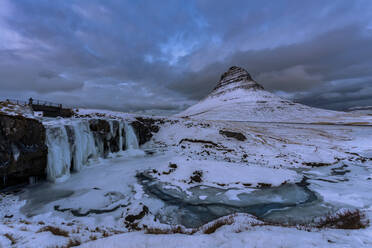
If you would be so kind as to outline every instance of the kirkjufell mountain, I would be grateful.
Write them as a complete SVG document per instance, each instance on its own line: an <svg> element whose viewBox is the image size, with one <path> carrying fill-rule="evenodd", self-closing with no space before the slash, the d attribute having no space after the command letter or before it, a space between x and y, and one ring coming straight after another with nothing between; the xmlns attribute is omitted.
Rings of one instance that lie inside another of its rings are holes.
<svg viewBox="0 0 372 248"><path fill-rule="evenodd" d="M263 86L256 82L246 70L236 66L231 66L229 70L223 73L217 85L209 95L198 103L190 107L176 116L181 117L187 117L196 119L217 120L248 121L267 121L290 122L306 122L327 121L336 117L344 113L329 110L314 108L287 100L265 90Z"/></svg>

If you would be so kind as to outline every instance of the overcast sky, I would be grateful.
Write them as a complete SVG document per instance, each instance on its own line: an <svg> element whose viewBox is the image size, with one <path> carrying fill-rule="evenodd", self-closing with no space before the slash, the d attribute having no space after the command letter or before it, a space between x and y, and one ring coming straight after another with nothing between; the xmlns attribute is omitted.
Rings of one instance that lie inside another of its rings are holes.
<svg viewBox="0 0 372 248"><path fill-rule="evenodd" d="M129 111L164 112L172 113L177 112L198 101L212 90L222 73L233 65L244 67L261 84L268 90L288 98L313 106L335 109L342 109L352 106L372 105L372 0L364 0L262 1L219 1L211 0L189 1L75 0L52 1L48 0L0 0L0 98L11 98L26 99L30 97L84 107Z"/></svg>

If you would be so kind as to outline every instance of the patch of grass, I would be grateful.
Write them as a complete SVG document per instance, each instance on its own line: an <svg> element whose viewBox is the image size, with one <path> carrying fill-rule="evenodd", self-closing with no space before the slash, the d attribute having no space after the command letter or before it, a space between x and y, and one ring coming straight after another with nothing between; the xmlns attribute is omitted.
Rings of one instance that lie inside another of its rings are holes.
<svg viewBox="0 0 372 248"><path fill-rule="evenodd" d="M207 226L203 231L204 234L211 234L215 232L216 232L216 230L223 226L228 225L229 225L233 224L234 220L232 216L227 217L229 218L224 218L216 221L212 223L210 224L212 225Z"/></svg>
<svg viewBox="0 0 372 248"><path fill-rule="evenodd" d="M350 126L355 125L367 125L371 123L367 122L351 122L349 123L344 124L347 125L352 125Z"/></svg>
<svg viewBox="0 0 372 248"><path fill-rule="evenodd" d="M198 230L194 229L187 229L183 228L180 226L175 226L173 227L164 229L160 228L151 228L145 227L145 234L154 234L158 235L165 234L182 234L191 235L193 234Z"/></svg>
<svg viewBox="0 0 372 248"><path fill-rule="evenodd" d="M278 226L288 228L296 228L299 230L308 231L308 232L316 230L328 228L335 229L363 229L369 226L369 220L365 218L365 214L361 212L357 209L358 210L348 210L334 214L325 216L319 220L314 220L308 223L299 224L295 224L272 222L267 222L252 224L252 226Z"/></svg>
<svg viewBox="0 0 372 248"><path fill-rule="evenodd" d="M68 244L66 244L68 245L63 248L66 248L75 247L81 245L81 241L80 241L76 239L70 239Z"/></svg>
<svg viewBox="0 0 372 248"><path fill-rule="evenodd" d="M5 237L11 241L11 245L15 245L17 242L17 241L13 236L12 234L8 233L7 233L3 235L5 236Z"/></svg>
<svg viewBox="0 0 372 248"><path fill-rule="evenodd" d="M69 237L69 233L68 232L57 227L50 226L46 226L37 231L37 233L44 232L50 232L54 235L58 236Z"/></svg>
<svg viewBox="0 0 372 248"><path fill-rule="evenodd" d="M271 188L272 184L266 183L258 183L257 186L258 188L263 189L267 188Z"/></svg>
<svg viewBox="0 0 372 248"><path fill-rule="evenodd" d="M20 220L20 224L21 223L28 225L32 223L26 220Z"/></svg>
<svg viewBox="0 0 372 248"><path fill-rule="evenodd" d="M125 217L125 221L132 223L136 220L138 220L142 219L145 215L149 213L149 211L148 207L144 205L141 212L139 214L135 215L129 215Z"/></svg>
<svg viewBox="0 0 372 248"><path fill-rule="evenodd" d="M217 231L217 229L223 226L230 225L233 223L231 222L229 222L225 220L221 220L223 221L217 221L210 226L202 232L205 234L211 234Z"/></svg>
<svg viewBox="0 0 372 248"><path fill-rule="evenodd" d="M343 212L332 215L327 216L320 221L317 225L318 228L324 228L345 229L361 229L365 228L369 225L369 221L365 219L365 215L358 210L348 210Z"/></svg>

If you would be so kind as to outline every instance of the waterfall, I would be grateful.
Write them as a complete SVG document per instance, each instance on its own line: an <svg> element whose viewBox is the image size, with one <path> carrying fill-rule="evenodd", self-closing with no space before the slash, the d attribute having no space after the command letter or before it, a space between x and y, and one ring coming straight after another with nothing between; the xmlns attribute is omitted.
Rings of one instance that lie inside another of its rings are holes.
<svg viewBox="0 0 372 248"><path fill-rule="evenodd" d="M73 171L80 171L84 165L88 164L88 159L92 157L97 157L97 150L95 145L95 141L92 133L89 128L89 123L85 120L73 123L74 139L73 163Z"/></svg>
<svg viewBox="0 0 372 248"><path fill-rule="evenodd" d="M133 149L139 149L139 145L138 140L136 134L135 134L132 126L125 123L126 142L126 149L130 150Z"/></svg>
<svg viewBox="0 0 372 248"><path fill-rule="evenodd" d="M58 181L62 181L69 177L70 173L71 159L71 153L70 146L66 129L64 125L60 125L56 126L46 126L46 143L48 147L47 168L47 180L54 182Z"/></svg>
<svg viewBox="0 0 372 248"><path fill-rule="evenodd" d="M91 131L89 120L83 119L77 120L73 119L65 123L58 124L54 123L45 125L46 129L46 144L48 147L47 172L47 180L54 182L60 182L66 180L70 175L70 171L78 172L89 163L89 158L105 157L105 151L112 151L111 145L119 146L119 153L125 145L125 150L135 150L139 149L139 145L137 137L132 126L122 121L119 121L119 129L117 133L112 120L107 120L110 126L109 134L99 130ZM123 130L126 133L124 137Z"/></svg>

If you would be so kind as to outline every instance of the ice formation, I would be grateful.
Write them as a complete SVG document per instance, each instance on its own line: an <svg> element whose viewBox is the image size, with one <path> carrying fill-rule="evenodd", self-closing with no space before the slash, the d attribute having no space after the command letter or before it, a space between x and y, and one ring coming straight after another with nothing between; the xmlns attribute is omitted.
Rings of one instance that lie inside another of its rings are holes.
<svg viewBox="0 0 372 248"><path fill-rule="evenodd" d="M119 151L120 151L124 150L123 145L123 127L124 129L123 124L122 122L119 122Z"/></svg>
<svg viewBox="0 0 372 248"><path fill-rule="evenodd" d="M88 164L88 159L92 157L96 157L98 156L93 135L90 131L89 125L88 121L83 121L79 122L73 123L74 138L73 147L73 171L80 171L84 165Z"/></svg>
<svg viewBox="0 0 372 248"><path fill-rule="evenodd" d="M126 123L125 124L126 142L126 149L138 149L139 147L139 145L137 137L133 130L132 126L131 126Z"/></svg>
<svg viewBox="0 0 372 248"><path fill-rule="evenodd" d="M71 159L71 152L67 133L65 125L60 125L56 126L48 126L46 130L46 143L48 147L47 173L47 180L54 182L58 181L62 181L68 177L70 173Z"/></svg>
<svg viewBox="0 0 372 248"><path fill-rule="evenodd" d="M85 166L89 164L89 160L94 158L103 157L105 154L104 150L105 142L107 142L107 146L110 146L110 142L106 140L102 140L100 136L94 134L90 128L89 121L84 119L82 120L74 120L69 123L59 124L54 124L46 125L46 142L48 150L47 179L52 182L59 182L63 181L69 177L71 171L78 172ZM125 149L139 149L139 146L137 138L131 125L121 121L119 121L119 128L118 132L115 132L113 120L108 120L110 127L109 140L113 138L117 138L119 147L118 151L124 150L123 143L125 138ZM123 127L125 127L125 131L123 133Z"/></svg>

